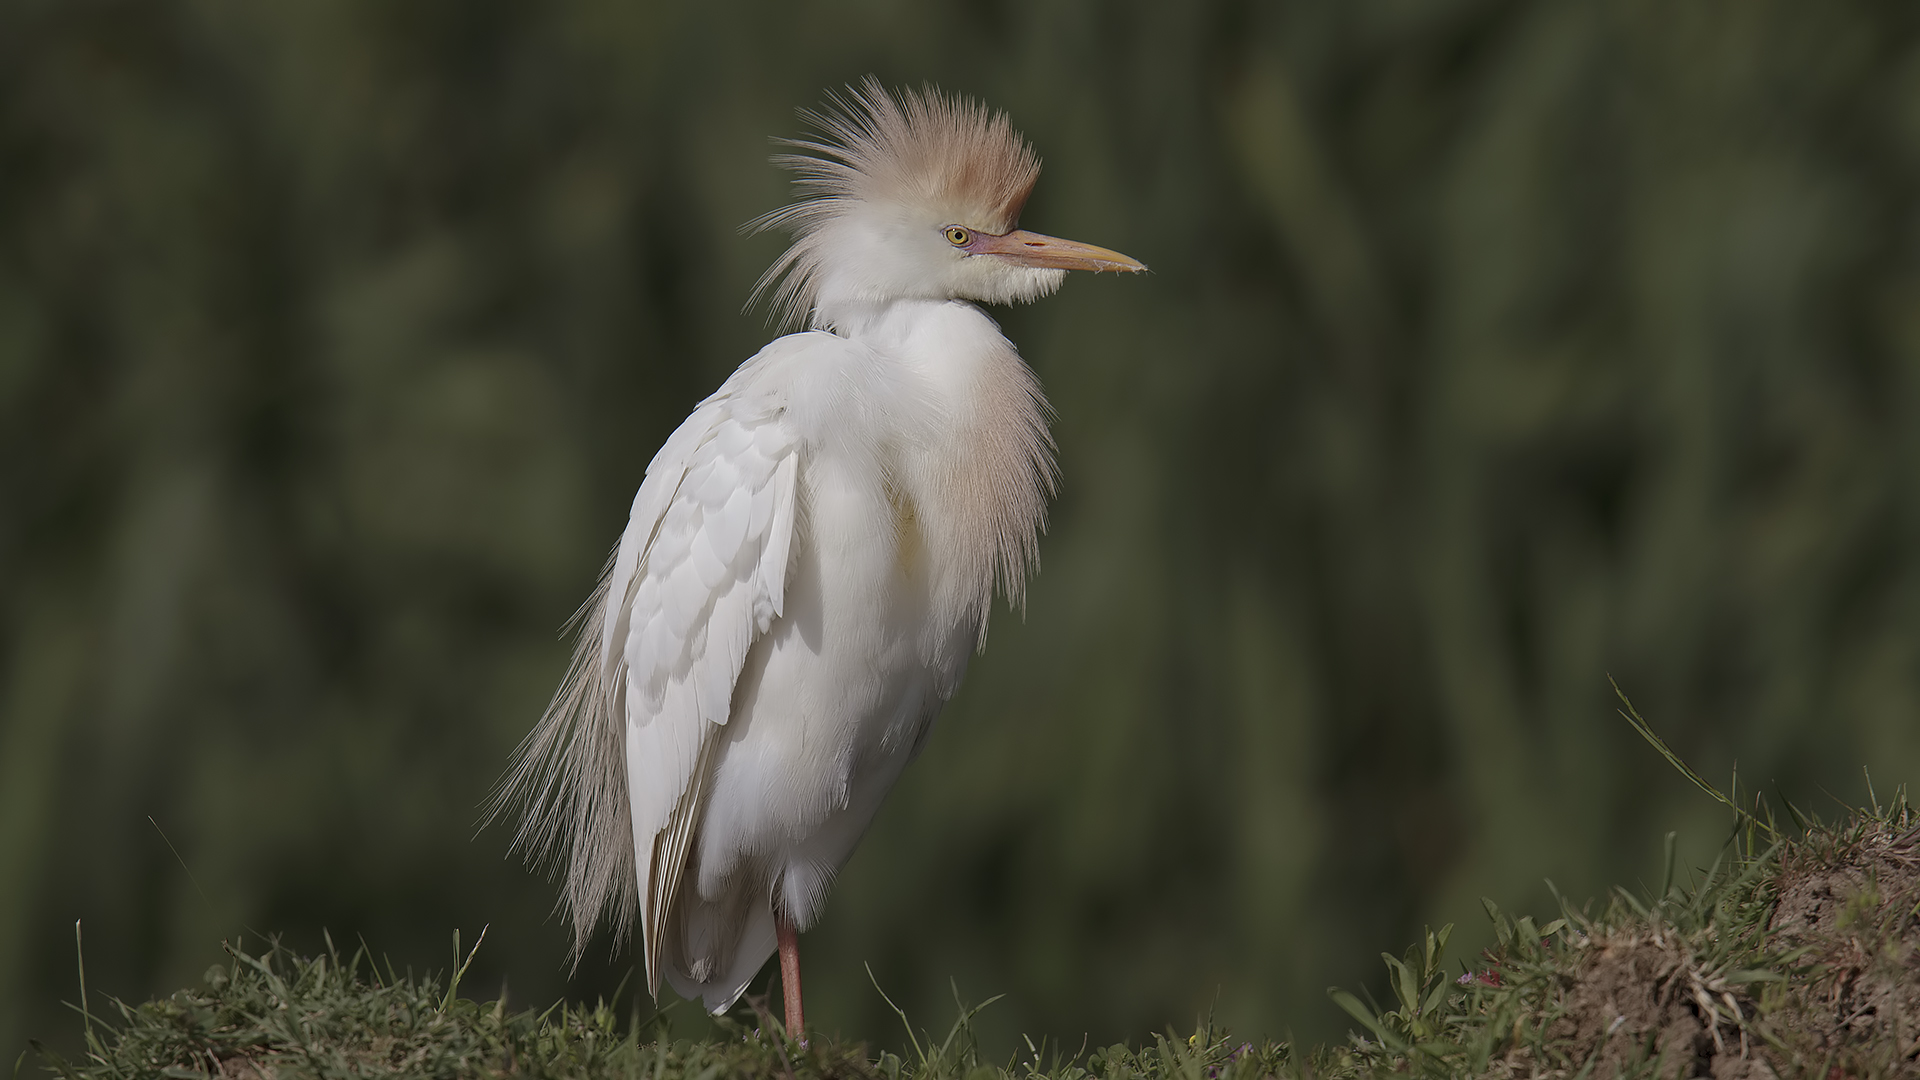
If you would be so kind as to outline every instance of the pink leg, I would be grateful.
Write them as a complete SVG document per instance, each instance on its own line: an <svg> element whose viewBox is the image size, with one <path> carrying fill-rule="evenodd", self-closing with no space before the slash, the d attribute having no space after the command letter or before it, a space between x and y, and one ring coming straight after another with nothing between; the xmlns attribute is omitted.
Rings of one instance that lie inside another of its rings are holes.
<svg viewBox="0 0 1920 1080"><path fill-rule="evenodd" d="M782 915L776 913L776 927L785 1009L785 1023L789 1037L805 1044L805 1030L802 1004L798 949L798 933L793 924Z"/></svg>

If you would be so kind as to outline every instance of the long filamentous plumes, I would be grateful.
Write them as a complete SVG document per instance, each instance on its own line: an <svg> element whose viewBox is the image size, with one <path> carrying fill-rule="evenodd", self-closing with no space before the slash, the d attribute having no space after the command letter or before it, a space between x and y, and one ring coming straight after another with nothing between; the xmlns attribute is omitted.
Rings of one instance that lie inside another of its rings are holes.
<svg viewBox="0 0 1920 1080"><path fill-rule="evenodd" d="M517 810L522 814L512 847L532 864L551 871L564 868L564 883L556 909L571 923L575 938L570 958L576 967L603 913L611 920L617 942L625 939L639 913L631 819L628 812L621 711L612 695L623 692L625 679L607 666L622 667L619 654L605 655L598 628L604 623L612 565L610 560L592 597L568 624L581 630L570 665L561 687L538 723L516 749L513 765L488 803L486 823Z"/></svg>
<svg viewBox="0 0 1920 1080"><path fill-rule="evenodd" d="M766 298L778 326L808 325L823 275L822 227L858 203L951 206L956 219L973 215L988 232L1003 233L1014 226L1040 174L1041 162L1028 143L1012 127L1008 117L977 102L931 88L891 95L871 76L844 95L829 95L830 110L802 110L801 118L821 132L823 140L779 140L808 153L776 154L774 163L795 173L798 200L749 222L749 231L786 230L796 239L757 281L748 307Z"/></svg>

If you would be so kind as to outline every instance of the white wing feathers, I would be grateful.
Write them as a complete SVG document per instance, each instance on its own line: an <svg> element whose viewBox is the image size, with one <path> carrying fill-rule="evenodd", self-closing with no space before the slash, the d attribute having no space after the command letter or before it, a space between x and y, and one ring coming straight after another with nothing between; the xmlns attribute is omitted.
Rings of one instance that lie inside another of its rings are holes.
<svg viewBox="0 0 1920 1080"><path fill-rule="evenodd" d="M490 801L487 821L519 807L522 817L513 844L533 861L565 867L560 905L574 926L576 962L604 913L620 938L641 917L650 988L657 995L661 974L661 936L699 814L702 789L717 742L712 736L728 721L732 692L752 643L781 614L796 516L797 442L781 401L749 389L764 366L826 335L805 334L776 341L742 368L675 431L648 467L623 537L594 595L576 616L583 628L566 678L539 723L516 750L514 764Z"/></svg>
<svg viewBox="0 0 1920 1080"><path fill-rule="evenodd" d="M734 688L751 645L783 611L787 564L794 530L797 476L796 440L778 403L737 394L735 387L754 365L747 366L691 415L650 464L610 574L601 645L602 672L624 674L623 685L610 679L606 688L624 721L625 757L643 941L651 990L657 995L661 974L661 940L696 821L717 730L728 722Z"/></svg>

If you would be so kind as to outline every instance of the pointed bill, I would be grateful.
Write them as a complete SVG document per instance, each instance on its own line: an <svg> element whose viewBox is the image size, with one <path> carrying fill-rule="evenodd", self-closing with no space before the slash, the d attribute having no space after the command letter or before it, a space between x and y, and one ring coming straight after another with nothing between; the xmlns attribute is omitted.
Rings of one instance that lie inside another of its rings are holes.
<svg viewBox="0 0 1920 1080"><path fill-rule="evenodd" d="M1004 234L976 233L966 249L971 254L992 254L1021 265L1040 268L1102 272L1140 272L1148 269L1145 265L1124 254L1097 246L1023 230L1014 230Z"/></svg>

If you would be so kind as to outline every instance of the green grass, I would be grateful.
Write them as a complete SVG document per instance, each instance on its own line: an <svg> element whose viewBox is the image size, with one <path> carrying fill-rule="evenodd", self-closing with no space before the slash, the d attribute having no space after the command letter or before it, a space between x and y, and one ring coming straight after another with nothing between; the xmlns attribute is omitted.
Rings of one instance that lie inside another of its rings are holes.
<svg viewBox="0 0 1920 1080"><path fill-rule="evenodd" d="M111 1020L81 1008L86 1028L86 1059L75 1063L36 1045L47 1070L65 1077L437 1077L644 1078L796 1077L976 1078L1043 1075L1060 1077L1262 1075L1286 1065L1285 1047L1239 1048L1225 1037L1162 1039L1143 1051L1115 1047L1063 1057L1029 1044L1032 1060L995 1065L981 1061L969 1024L979 1008L964 1009L943 1038L912 1034L908 1057L820 1038L805 1047L787 1039L772 1016L762 1015L756 1028L723 1017L720 1038L702 1041L657 1038L604 1002L587 1009L561 1003L544 1011L508 1011L501 1002L479 1002L457 996L458 974L447 980L379 972L363 947L344 959L337 950L306 958L273 943L257 954L229 946L230 963L209 969L200 987L135 1006L113 1000Z"/></svg>
<svg viewBox="0 0 1920 1080"><path fill-rule="evenodd" d="M1920 817L1902 791L1826 825L1787 806L1785 822L1718 790L1680 763L1628 705L1627 717L1662 754L1734 813L1733 835L1712 867L1681 875L1668 835L1666 876L1657 892L1616 892L1599 904L1566 904L1545 923L1486 904L1498 945L1470 961L1447 957L1451 927L1429 933L1401 956L1385 955L1392 1000L1376 1005L1337 988L1329 993L1358 1025L1345 1044L1305 1049L1274 1042L1247 1044L1216 1028L1155 1036L1151 1044L1066 1052L1032 1039L1010 1061L983 1060L970 1027L980 1007L965 1007L940 1038L908 1025L905 1054L818 1038L806 1047L788 1039L764 1008L721 1023L718 1038L676 1040L605 1003L525 1012L458 996L462 959L457 935L452 976L412 977L378 969L365 948L304 958L273 942L257 953L230 946L230 962L208 970L201 986L136 1006L112 999L105 1017L91 1007L80 972L86 1055L75 1062L38 1047L44 1068L63 1077L551 1077L558 1078L883 1077L889 1080L1082 1080L1086 1078L1225 1080L1259 1077L1703 1076L1920 1077Z"/></svg>

